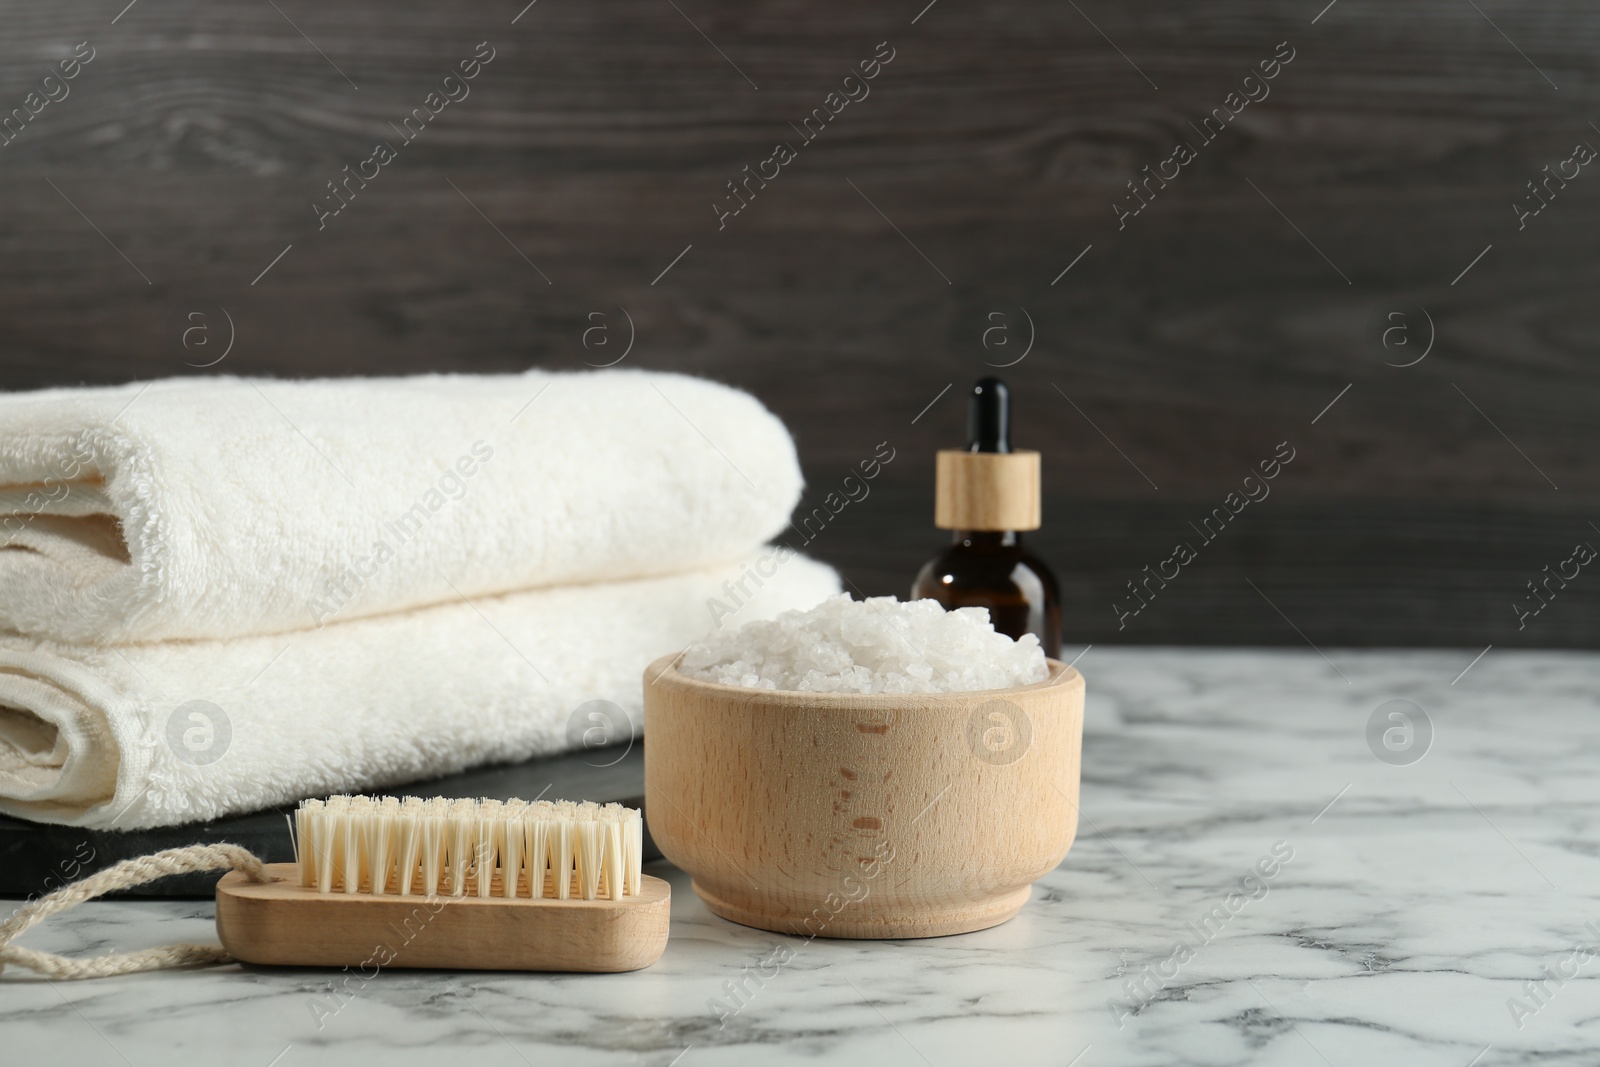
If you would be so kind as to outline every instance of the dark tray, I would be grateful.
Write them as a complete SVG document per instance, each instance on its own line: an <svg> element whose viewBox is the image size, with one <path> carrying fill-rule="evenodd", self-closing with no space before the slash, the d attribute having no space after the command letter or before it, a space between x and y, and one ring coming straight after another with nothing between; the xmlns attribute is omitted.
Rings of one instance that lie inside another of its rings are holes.
<svg viewBox="0 0 1600 1067"><path fill-rule="evenodd" d="M120 861L170 848L223 841L244 846L267 862L292 862L293 852L285 815L295 810L295 803L258 812L201 823L132 831L94 830L30 822L0 815L0 897L36 897ZM643 807L643 746L637 742L630 748L599 748L512 764L483 767L449 777L373 791L385 795L587 800ZM221 872L170 876L118 895L148 897L211 897ZM645 827L645 860L661 857Z"/></svg>

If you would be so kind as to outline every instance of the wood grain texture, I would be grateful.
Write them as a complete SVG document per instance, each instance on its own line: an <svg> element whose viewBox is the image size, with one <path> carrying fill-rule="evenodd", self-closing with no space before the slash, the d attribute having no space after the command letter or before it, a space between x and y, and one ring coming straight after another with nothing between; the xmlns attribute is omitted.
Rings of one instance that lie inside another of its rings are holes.
<svg viewBox="0 0 1600 1067"><path fill-rule="evenodd" d="M1223 500L1125 501L1046 496L1043 528L1024 539L1050 563L1061 584L1063 633L1069 659L1086 644L1110 643L1235 645L1250 644L1335 647L1456 645L1465 648L1462 665L1485 647L1588 647L1600 640L1600 582L1589 583L1587 568L1524 625L1515 609L1535 603L1527 585L1571 556L1577 542L1600 543L1586 513L1569 505L1467 504L1399 499L1361 503L1307 500L1296 488L1292 465L1267 501L1250 507L1216 539L1205 544L1192 526ZM914 576L902 561L933 556L949 537L929 528L930 502L918 485L887 485L881 477L869 498L847 510L813 542L815 554L838 561L853 592L905 596ZM1184 540L1198 548L1198 558L1156 595L1141 613L1122 622L1114 608L1133 604L1127 583L1140 581Z"/></svg>
<svg viewBox="0 0 1600 1067"><path fill-rule="evenodd" d="M1192 610L1151 609L1120 639L1299 641L1231 589L1286 589L1297 625L1350 642L1593 644L1600 639L1600 604L1580 581L1530 627L1508 633L1497 619L1526 580L1600 511L1594 448L1600 177L1584 171L1520 230L1511 204L1580 140L1600 145L1600 15L1573 0L1521 4L1342 0L1333 7L1268 0L1146 4L877 6L608 0L586 5L360 4L139 3L122 14L74 0L48 5L0 4L0 114L8 113L79 40L97 56L0 154L0 366L7 389L181 374L376 374L604 364L634 341L625 365L705 373L754 390L796 430L815 503L882 440L897 449L870 522L846 515L815 549L867 592L900 591L922 557L888 553L930 527L933 451L960 444L959 386L1010 362L1019 444L1043 452L1049 558L1095 584L1122 556L1058 556L1053 546L1103 550L1097 525L1160 516L1124 531L1142 544L1207 511L1282 440L1301 451L1272 501L1240 519L1241 549L1209 553L1218 584L1189 583ZM496 58L321 231L312 203L486 39ZM1141 213L1120 229L1112 204L1286 40L1296 57ZM725 227L711 207L885 40L895 59ZM213 368L179 342L191 310L232 316L234 348ZM1392 600L1406 627L1377 621ZM1331 515L1324 528L1284 516Z"/></svg>
<svg viewBox="0 0 1600 1067"><path fill-rule="evenodd" d="M942 530L1000 531L1032 531L1040 526L1040 453L1024 449L1005 454L968 452L963 450L942 449L936 454L935 525Z"/></svg>
<svg viewBox="0 0 1600 1067"><path fill-rule="evenodd" d="M234 959L253 964L344 967L361 969L406 968L580 972L617 972L641 969L657 962L666 947L670 918L670 885L657 877L643 876L640 895L616 900L551 900L321 893L299 885L296 864L267 864L271 882L258 885L236 872L223 876L216 889L216 921L219 938Z"/></svg>
<svg viewBox="0 0 1600 1067"><path fill-rule="evenodd" d="M1031 883L1060 864L1075 839L1085 684L1077 670L1052 660L1050 678L1034 686L977 692L892 695L824 694L735 688L692 679L674 669L675 655L653 663L645 674L646 810L652 833L667 859L692 875L695 891L715 913L737 923L802 936L881 938L936 936L987 928L1011 918L1029 897Z"/></svg>

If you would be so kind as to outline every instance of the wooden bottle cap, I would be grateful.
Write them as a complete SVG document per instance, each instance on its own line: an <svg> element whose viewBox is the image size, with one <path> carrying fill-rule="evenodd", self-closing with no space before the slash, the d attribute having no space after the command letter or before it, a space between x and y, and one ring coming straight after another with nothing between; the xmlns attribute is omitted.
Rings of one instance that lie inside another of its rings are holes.
<svg viewBox="0 0 1600 1067"><path fill-rule="evenodd" d="M1018 450L1004 453L941 449L936 456L935 526L940 529L982 531L1031 531L1041 527L1040 494L1041 475L1040 452L1029 450Z"/></svg>

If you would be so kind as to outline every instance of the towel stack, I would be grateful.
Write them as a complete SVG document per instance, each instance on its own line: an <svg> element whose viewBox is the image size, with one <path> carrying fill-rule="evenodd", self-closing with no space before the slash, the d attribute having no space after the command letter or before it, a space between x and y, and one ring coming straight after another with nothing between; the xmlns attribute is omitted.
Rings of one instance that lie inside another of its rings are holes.
<svg viewBox="0 0 1600 1067"><path fill-rule="evenodd" d="M802 485L792 442L781 423L749 395L700 379L632 371L292 382L213 378L0 396L0 811L36 820L94 827L139 828L209 818L327 792L368 789L561 750L600 725L584 708L599 700L621 708L622 730L639 730L643 666L713 628L811 605L839 589L833 570L765 543L785 527Z"/></svg>

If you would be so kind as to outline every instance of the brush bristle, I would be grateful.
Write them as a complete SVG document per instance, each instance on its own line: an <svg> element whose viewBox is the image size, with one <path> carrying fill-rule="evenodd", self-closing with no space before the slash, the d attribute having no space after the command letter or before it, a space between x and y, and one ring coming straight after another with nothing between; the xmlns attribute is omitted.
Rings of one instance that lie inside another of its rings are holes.
<svg viewBox="0 0 1600 1067"><path fill-rule="evenodd" d="M590 802L403 798L336 795L325 800L304 800L293 817L300 884L322 893L468 896L535 899L619 899L640 894L644 822L638 809Z"/></svg>

